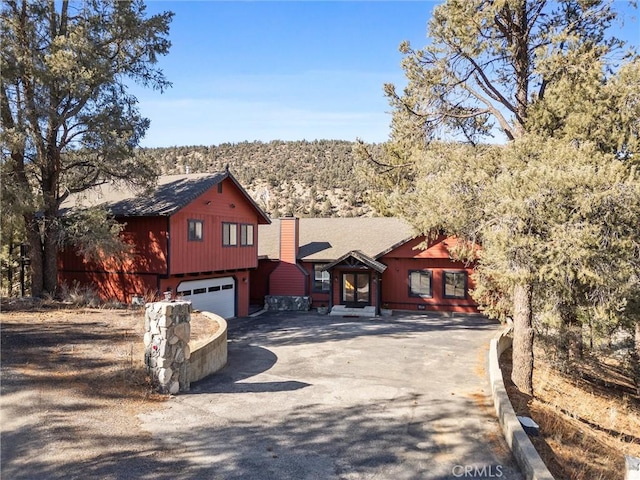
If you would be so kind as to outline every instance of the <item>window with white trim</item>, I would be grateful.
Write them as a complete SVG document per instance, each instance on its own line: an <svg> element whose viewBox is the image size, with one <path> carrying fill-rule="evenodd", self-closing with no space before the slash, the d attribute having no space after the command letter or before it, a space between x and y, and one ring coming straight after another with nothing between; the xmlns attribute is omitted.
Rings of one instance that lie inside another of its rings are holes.
<svg viewBox="0 0 640 480"><path fill-rule="evenodd" d="M313 291L318 292L330 292L330 275L328 271L321 269L325 266L322 264L314 264L314 278Z"/></svg>

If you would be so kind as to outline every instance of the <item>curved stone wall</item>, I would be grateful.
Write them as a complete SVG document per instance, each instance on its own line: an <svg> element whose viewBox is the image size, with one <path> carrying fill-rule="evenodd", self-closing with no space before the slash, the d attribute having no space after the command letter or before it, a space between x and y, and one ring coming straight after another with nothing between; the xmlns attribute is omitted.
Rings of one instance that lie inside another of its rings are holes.
<svg viewBox="0 0 640 480"><path fill-rule="evenodd" d="M497 416L505 438L527 480L555 480L552 476L525 432L516 415L505 388L503 376L499 364L500 355L512 345L512 339L510 335L512 329L510 327L505 329L491 341L489 357L489 373L493 399Z"/></svg>
<svg viewBox="0 0 640 480"><path fill-rule="evenodd" d="M222 369L227 364L227 322L221 317L215 314L208 312L200 312L204 315L211 319L216 321L220 326L217 332L210 338L198 342L190 346L191 350L189 361L189 382L195 382L204 378Z"/></svg>

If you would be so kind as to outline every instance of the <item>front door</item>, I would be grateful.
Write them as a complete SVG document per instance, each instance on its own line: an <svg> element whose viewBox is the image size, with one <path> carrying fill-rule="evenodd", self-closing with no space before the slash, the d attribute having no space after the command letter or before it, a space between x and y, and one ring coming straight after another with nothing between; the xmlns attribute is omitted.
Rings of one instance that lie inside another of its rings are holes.
<svg viewBox="0 0 640 480"><path fill-rule="evenodd" d="M370 277L369 273L342 273L342 294L341 303L349 307L362 307L370 305Z"/></svg>

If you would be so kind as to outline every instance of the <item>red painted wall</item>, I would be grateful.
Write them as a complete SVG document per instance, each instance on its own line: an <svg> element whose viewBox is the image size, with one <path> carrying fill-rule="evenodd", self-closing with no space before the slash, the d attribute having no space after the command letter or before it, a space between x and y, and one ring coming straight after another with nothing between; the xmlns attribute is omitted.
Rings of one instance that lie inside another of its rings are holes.
<svg viewBox="0 0 640 480"><path fill-rule="evenodd" d="M229 178L222 182L222 193L218 193L218 186L213 187L171 217L170 232L170 275L194 272L207 272L253 268L257 268L257 245L258 215L242 193ZM223 247L222 242L222 222L237 223L238 246ZM188 241L188 219L203 220L203 241ZM254 228L254 246L240 246L240 224L251 224Z"/></svg>
<svg viewBox="0 0 640 480"><path fill-rule="evenodd" d="M120 272L115 273L103 272L62 272L60 278L66 282L68 286L72 286L76 282L81 285L87 285L97 292L103 300L109 300L114 299L121 302L130 303L133 295L140 295L144 296L146 300L154 300L157 298L158 284L159 280L157 274L132 274Z"/></svg>
<svg viewBox="0 0 640 480"><path fill-rule="evenodd" d="M307 273L304 268L297 263L297 256L299 245L299 219L294 217L285 217L280 219L280 262L271 273L269 279L269 295L284 295L297 296L306 295L310 292L307 287L308 277Z"/></svg>
<svg viewBox="0 0 640 480"><path fill-rule="evenodd" d="M314 268L314 263L305 262L301 262L300 264L308 274L306 278L307 284L307 290L312 298L312 305L315 307L323 305L324 306L329 306L330 296L329 292L317 292L313 290L314 286L315 275Z"/></svg>
<svg viewBox="0 0 640 480"><path fill-rule="evenodd" d="M212 278L218 276L232 276L236 277L237 311L238 316L248 315L250 291L250 273L248 269L257 267L258 214L239 188L229 178L222 182L222 192L215 186L197 198L171 217L134 217L120 218L126 225L122 235L134 248L134 256L129 260L120 264L109 258L99 262L89 262L79 256L70 248L60 254L59 271L60 281L71 285L74 281L88 285L97 290L104 299L115 299L130 303L132 295L152 295L175 286L185 279ZM222 247L222 222L237 223L238 246ZM188 241L188 219L203 220L203 241ZM240 224L253 224L254 237L253 246L240 246ZM161 281L161 276L171 275Z"/></svg>
<svg viewBox="0 0 640 480"><path fill-rule="evenodd" d="M264 259L258 261L258 267L256 270L252 270L250 276L250 305L264 305L265 296L269 294L269 278L274 269L278 266L279 261Z"/></svg>
<svg viewBox="0 0 640 480"><path fill-rule="evenodd" d="M162 274L167 272L167 217L136 217L126 218L122 217L117 219L126 225L121 235L126 242L134 247L133 254L126 262L120 263L111 258L96 262L91 262L77 254L75 249L69 248L63 250L59 256L59 269L61 273L68 272L101 271L133 273L137 272Z"/></svg>
<svg viewBox="0 0 640 480"><path fill-rule="evenodd" d="M439 238L427 250L415 249L424 239L418 238L399 247L378 259L388 267L381 277L380 286L376 281L377 274L371 270L371 305L377 306L377 289L381 288L381 308L387 307L392 309L467 312L477 312L477 306L468 293L474 286L471 276L473 266L453 261L449 257L447 246L455 244L455 239ZM300 276L299 269L293 264L267 260L261 260L258 269L252 272L251 287L251 303L262 303L265 294L295 295L311 294L313 306L330 305L330 293L313 292L314 272L312 262L302 262L298 265L308 273L305 277ZM463 271L467 273L467 297L463 299L444 298L443 271ZM432 274L432 298L413 297L409 295L409 272L413 270L430 270ZM332 292L334 305L341 303L341 272L353 271L337 267L332 274Z"/></svg>
<svg viewBox="0 0 640 480"><path fill-rule="evenodd" d="M426 250L414 249L423 239L419 238L401 246L378 259L388 267L382 275L382 303L389 308L410 310L419 309L434 311L477 312L477 305L468 293L474 286L471 276L473 266L450 260L447 245L453 244L456 240L441 238L436 241ZM463 299L444 298L443 271L465 271L467 275L467 296ZM427 298L409 296L409 272L413 270L430 270L432 274L432 298Z"/></svg>
<svg viewBox="0 0 640 480"><path fill-rule="evenodd" d="M297 264L280 262L269 277L269 295L282 295L299 296L309 294L306 288L307 282L307 276L305 270Z"/></svg>

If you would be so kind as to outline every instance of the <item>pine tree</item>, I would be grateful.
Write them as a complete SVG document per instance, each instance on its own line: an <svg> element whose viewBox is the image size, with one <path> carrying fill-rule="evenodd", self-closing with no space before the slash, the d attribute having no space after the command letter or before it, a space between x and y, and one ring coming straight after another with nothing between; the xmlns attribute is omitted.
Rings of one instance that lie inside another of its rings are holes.
<svg viewBox="0 0 640 480"><path fill-rule="evenodd" d="M376 162L377 171L385 174L386 198L381 203L387 211L404 215L421 232L429 235L443 231L483 246L478 297L489 300L502 311L507 308L514 321L514 383L524 392L532 394L533 351L532 306L539 264L531 260L529 249L552 238L527 229L534 198L525 195L529 190L518 182L518 174L529 173L525 162L551 155L547 160L555 162L554 152L543 146L561 124L562 151L568 152L572 141L597 143L594 133L577 125L578 111L567 101L565 114L555 107L572 83L589 75L604 84L607 62L623 44L606 33L617 17L610 1L583 2L575 0L555 3L530 0L449 0L434 9L428 28L429 46L415 51L407 41L400 46L405 56L402 65L409 83L400 94L392 84L384 87L393 109L392 142L386 149L385 160ZM610 122L624 131L614 139L608 136L601 143L629 156L637 138L637 118L627 106L623 114L610 116ZM516 143L512 150L482 145L482 140L495 135ZM487 194L499 185L497 181L504 182L506 203L490 202ZM559 69L558 65L576 66L595 59L598 63L580 72ZM525 163L509 164L505 151L513 152L527 151L517 157ZM458 140L471 146L465 147L432 143L437 139ZM635 97L637 91L621 92L611 84L619 99ZM506 208L504 217L496 217L497 207ZM544 135L531 138L532 132ZM549 112L556 116L549 120Z"/></svg>
<svg viewBox="0 0 640 480"><path fill-rule="evenodd" d="M61 1L6 0L0 8L2 42L0 46L0 113L2 120L3 176L3 197L10 196L19 199L20 210L16 213L23 217L30 247L32 294L55 293L57 285L57 256L64 233L64 222L60 213L60 205L70 193L81 192L97 184L112 180L143 186L153 183L157 170L149 157L134 158L134 150L150 123L138 113L136 98L127 92L127 80L133 80L146 86L162 90L170 85L156 65L159 56L167 54L170 46L167 36L172 13L167 13L146 17L143 1L88 0L80 3ZM84 219L97 218L85 214Z"/></svg>

